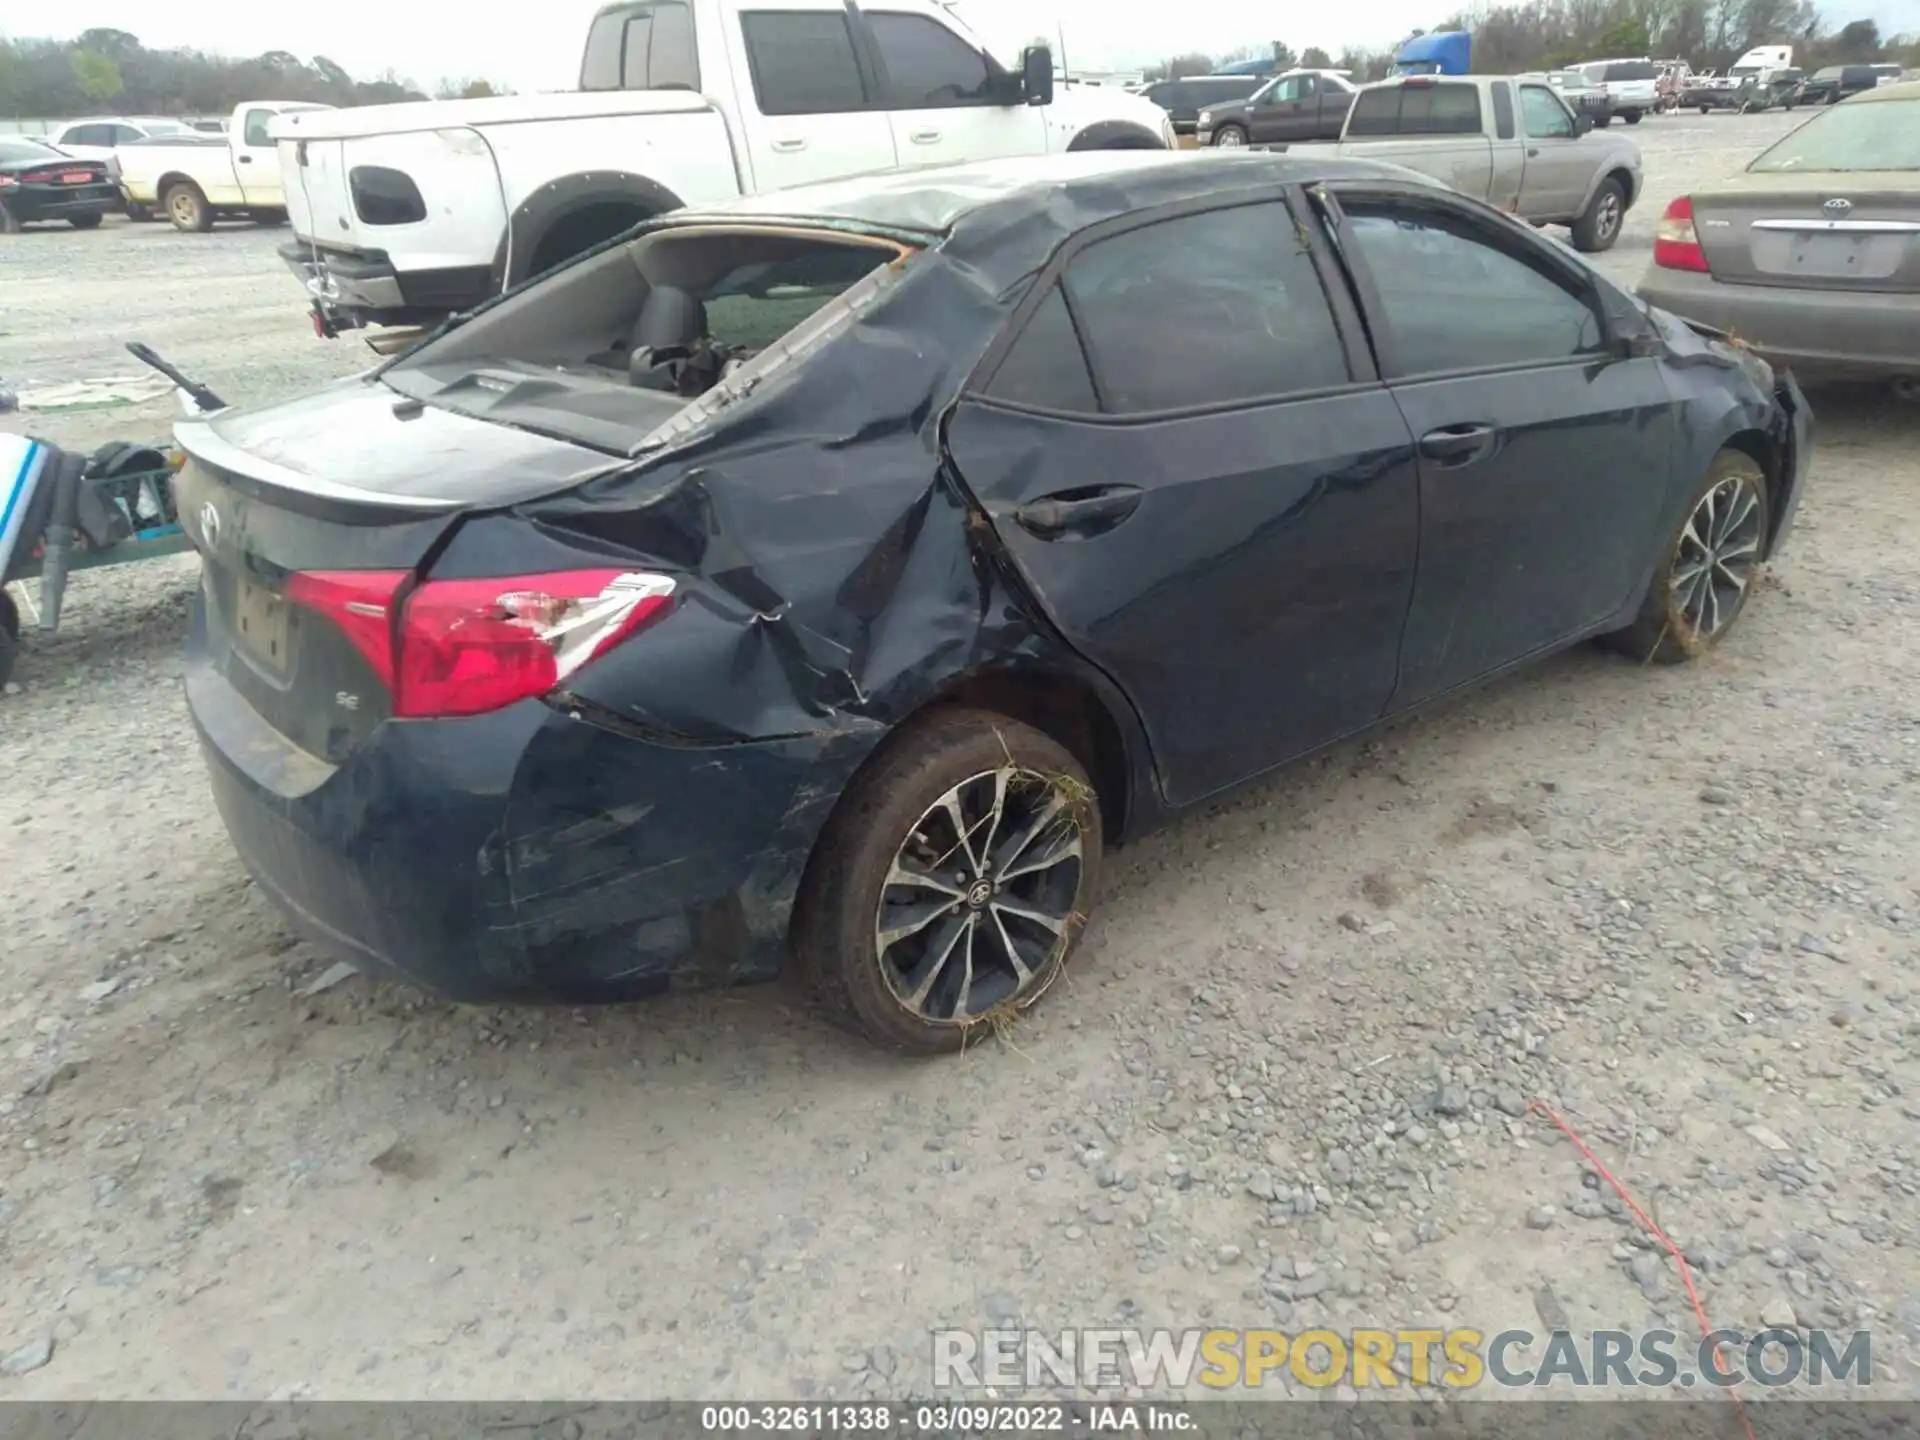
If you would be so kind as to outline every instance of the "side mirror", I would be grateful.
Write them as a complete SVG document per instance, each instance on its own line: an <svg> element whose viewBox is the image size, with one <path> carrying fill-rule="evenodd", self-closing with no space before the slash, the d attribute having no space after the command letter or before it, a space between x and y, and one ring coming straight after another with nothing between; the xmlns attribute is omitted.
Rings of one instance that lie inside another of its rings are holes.
<svg viewBox="0 0 1920 1440"><path fill-rule="evenodd" d="M1022 74L1022 91L1026 105L1034 107L1051 105L1054 97L1054 66L1050 49L1044 46L1033 46L1024 51L1021 58Z"/></svg>
<svg viewBox="0 0 1920 1440"><path fill-rule="evenodd" d="M1593 120L1590 114L1581 113L1574 116L1574 124L1573 133L1576 138L1586 135L1593 129Z"/></svg>

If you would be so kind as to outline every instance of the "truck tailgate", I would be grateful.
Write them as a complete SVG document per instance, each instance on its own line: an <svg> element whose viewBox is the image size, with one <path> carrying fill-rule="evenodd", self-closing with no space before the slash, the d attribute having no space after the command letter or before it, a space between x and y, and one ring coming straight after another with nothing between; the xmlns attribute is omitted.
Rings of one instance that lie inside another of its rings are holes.
<svg viewBox="0 0 1920 1440"><path fill-rule="evenodd" d="M324 249L404 252L408 271L449 269L492 260L508 220L500 178L488 140L471 127L457 127L340 139L282 140L283 161L289 145L295 154L288 174L300 177L297 185L289 185L290 211L299 237ZM296 189L304 196L304 212L293 196Z"/></svg>

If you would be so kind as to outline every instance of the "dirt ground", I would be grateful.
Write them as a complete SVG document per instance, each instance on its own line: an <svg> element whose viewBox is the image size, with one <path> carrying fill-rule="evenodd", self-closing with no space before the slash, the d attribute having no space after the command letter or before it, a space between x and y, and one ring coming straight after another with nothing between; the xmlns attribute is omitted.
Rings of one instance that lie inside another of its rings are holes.
<svg viewBox="0 0 1920 1440"><path fill-rule="evenodd" d="M1013 1038L934 1065L883 1059L803 1014L785 987L591 1012L460 1010L357 978L308 994L326 966L250 887L214 813L177 687L190 560L79 577L61 637L26 651L0 717L0 1398L768 1398L925 1394L935 1325L1459 1325L1694 1330L1677 1272L1527 1100L1553 1103L1689 1252L1715 1325L1786 1322L1872 1332L1878 1394L1919 1395L1920 712L1920 414L1873 393L1817 393L1821 446L1795 536L1733 638L1708 664L1655 672L1584 650L1301 768L1112 858L1104 907L1069 979ZM269 231L119 225L0 238L0 377L14 385L129 372L120 341L142 338L232 398L274 398L368 363L358 344L314 339ZM1604 268L1631 281L1669 197L1737 166L1790 122L1775 115L1652 118L1640 127L1650 189ZM46 438L77 444L164 433L165 405L35 421Z"/></svg>

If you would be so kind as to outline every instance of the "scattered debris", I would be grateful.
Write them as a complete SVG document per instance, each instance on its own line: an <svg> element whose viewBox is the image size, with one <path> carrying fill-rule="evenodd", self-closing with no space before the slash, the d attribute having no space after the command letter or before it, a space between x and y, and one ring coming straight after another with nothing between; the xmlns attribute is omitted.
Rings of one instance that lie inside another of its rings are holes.
<svg viewBox="0 0 1920 1440"><path fill-rule="evenodd" d="M36 1339L0 1358L0 1377L17 1377L41 1369L50 1363L54 1353L55 1344L53 1331L49 1328Z"/></svg>
<svg viewBox="0 0 1920 1440"><path fill-rule="evenodd" d="M84 986L79 993L81 1000L90 1004L104 1000L117 992L122 987L122 978L114 977Z"/></svg>
<svg viewBox="0 0 1920 1440"><path fill-rule="evenodd" d="M311 998L334 988L359 974L356 968L345 962L337 962L294 993L301 998Z"/></svg>
<svg viewBox="0 0 1920 1440"><path fill-rule="evenodd" d="M1776 1132L1762 1124L1754 1124L1745 1127L1745 1133L1768 1150L1778 1153L1784 1153L1791 1149L1790 1144Z"/></svg>

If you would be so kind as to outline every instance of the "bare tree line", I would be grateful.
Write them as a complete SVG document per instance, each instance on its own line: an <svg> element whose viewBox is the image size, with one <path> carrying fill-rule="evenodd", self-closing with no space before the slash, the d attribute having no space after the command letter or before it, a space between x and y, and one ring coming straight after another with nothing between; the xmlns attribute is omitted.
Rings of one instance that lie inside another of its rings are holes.
<svg viewBox="0 0 1920 1440"><path fill-rule="evenodd" d="M1748 49L1765 44L1791 44L1802 67L1849 62L1886 61L1920 65L1920 36L1882 37L1874 20L1857 20L1827 31L1812 0L1526 0L1522 3L1477 5L1455 13L1433 27L1436 31L1467 30L1473 35L1473 68L1480 73L1514 73L1555 68L1591 59L1636 57L1685 58L1697 69L1723 69ZM1207 73L1223 63L1270 56L1277 67L1335 68L1352 71L1357 79L1376 79L1388 73L1394 52L1350 47L1336 57L1311 46L1297 56L1285 42L1275 41L1216 56L1192 52L1170 57L1145 72L1152 79Z"/></svg>
<svg viewBox="0 0 1920 1440"><path fill-rule="evenodd" d="M390 71L369 80L357 79L325 55L303 60L283 50L248 58L231 58L193 49L148 49L128 31L95 28L69 40L0 38L0 115L56 118L93 113L140 115L218 115L247 100L309 101L344 106L424 99L428 96L413 82ZM485 96L503 92L484 79L444 80L435 90L441 98Z"/></svg>

